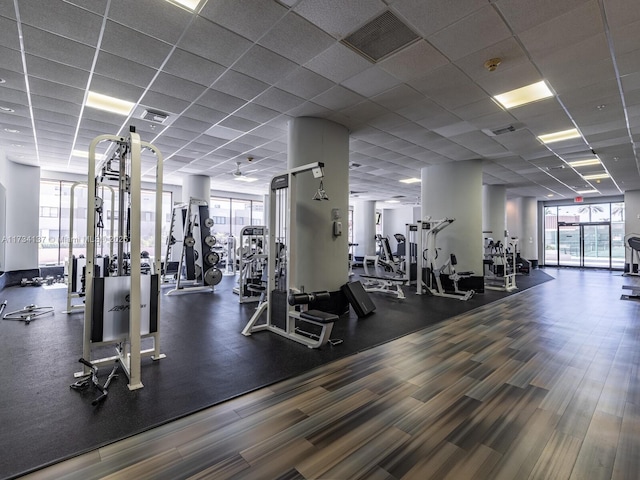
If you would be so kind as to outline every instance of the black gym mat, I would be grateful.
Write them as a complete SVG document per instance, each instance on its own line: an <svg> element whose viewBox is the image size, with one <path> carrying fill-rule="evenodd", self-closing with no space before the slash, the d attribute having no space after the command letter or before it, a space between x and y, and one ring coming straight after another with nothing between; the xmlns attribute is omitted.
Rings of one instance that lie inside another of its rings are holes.
<svg viewBox="0 0 640 480"><path fill-rule="evenodd" d="M97 391L79 392L68 387L74 382L73 373L80 370L79 358L82 354L82 313L64 314L67 289L42 287L13 287L0 291L0 301L8 300L7 312L32 304L55 307L55 315L43 316L26 325L21 321L0 320L0 453L0 478L11 478L135 434L231 398L301 373L328 362L389 341L506 296L503 292L486 291L467 301L415 295L413 289L405 287L406 299L401 300L386 294L370 294L377 308L373 314L359 320L353 311L336 323L332 336L344 340L341 345L314 350L274 334L262 332L246 337L239 333L252 315L255 304L238 304L238 297L231 292L235 279L226 276L215 292L166 297L162 295L161 316L161 350L168 357L160 361L143 360L142 377L144 389L128 391L124 374L112 381L106 401L94 408L90 403L97 395ZM551 280L550 276L539 270L534 270L531 275L516 278L520 290ZM111 368L103 367L98 374L103 383Z"/></svg>

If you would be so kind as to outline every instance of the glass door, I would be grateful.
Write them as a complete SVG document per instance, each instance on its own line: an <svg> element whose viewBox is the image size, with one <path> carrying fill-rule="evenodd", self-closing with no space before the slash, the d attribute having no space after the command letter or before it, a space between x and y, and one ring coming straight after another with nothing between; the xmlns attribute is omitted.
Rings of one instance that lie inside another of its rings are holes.
<svg viewBox="0 0 640 480"><path fill-rule="evenodd" d="M558 265L568 266L604 268L611 268L611 227L609 222L587 223L572 223L558 222Z"/></svg>
<svg viewBox="0 0 640 480"><path fill-rule="evenodd" d="M588 267L607 268L611 268L611 246L610 223L600 223L596 224L581 224L583 244L582 251L582 266Z"/></svg>
<svg viewBox="0 0 640 480"><path fill-rule="evenodd" d="M581 255L581 228L579 223L573 224L568 224L558 223L558 265L565 266L582 266Z"/></svg>

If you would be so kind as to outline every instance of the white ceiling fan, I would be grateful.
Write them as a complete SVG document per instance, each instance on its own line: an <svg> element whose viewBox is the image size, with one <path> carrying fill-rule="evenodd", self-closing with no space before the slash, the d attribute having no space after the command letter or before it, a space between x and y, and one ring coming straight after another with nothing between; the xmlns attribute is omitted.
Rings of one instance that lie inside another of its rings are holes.
<svg viewBox="0 0 640 480"><path fill-rule="evenodd" d="M249 174L258 170L259 169L254 169L243 172L241 169L242 162L237 161L239 162L236 162L236 168L233 172L228 172L236 178L234 179L247 179L247 177L254 178L249 176ZM253 157L248 157L249 161L253 160Z"/></svg>

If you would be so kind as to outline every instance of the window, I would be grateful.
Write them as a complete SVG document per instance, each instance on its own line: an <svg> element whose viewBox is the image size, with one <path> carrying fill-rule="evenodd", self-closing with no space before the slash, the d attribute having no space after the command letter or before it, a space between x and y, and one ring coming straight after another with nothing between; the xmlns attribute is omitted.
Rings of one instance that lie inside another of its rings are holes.
<svg viewBox="0 0 640 480"><path fill-rule="evenodd" d="M58 208L56 207L40 207L40 217L57 218L58 216Z"/></svg>
<svg viewBox="0 0 640 480"><path fill-rule="evenodd" d="M73 242L73 255L77 256L86 253L85 247L87 207L87 186L79 183L74 189L74 204L70 205L73 182L41 180L40 193L40 231L42 240L39 245L39 265L58 265L63 263L68 256L69 241ZM171 192L162 192L162 210L169 213L161 216L161 239L155 239L155 191L142 190L141 203L141 249L152 252L156 241L160 241L165 246L171 218L172 198ZM118 211L111 211L112 199L116 210L118 206L117 191L113 200L110 188L99 187L97 194L103 201L103 230L97 233L98 239L104 239L112 236L111 222L115 222L113 231L117 230ZM109 254L108 242L98 242L97 254ZM74 231L70 233L71 212L73 212Z"/></svg>

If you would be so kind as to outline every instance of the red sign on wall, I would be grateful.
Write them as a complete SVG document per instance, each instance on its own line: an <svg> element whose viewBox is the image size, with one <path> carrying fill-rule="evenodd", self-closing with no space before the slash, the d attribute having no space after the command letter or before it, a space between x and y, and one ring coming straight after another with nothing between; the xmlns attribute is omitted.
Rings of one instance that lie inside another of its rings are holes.
<svg viewBox="0 0 640 480"><path fill-rule="evenodd" d="M583 198L582 196L578 196L574 198L574 203L582 203L584 199Z"/></svg>

